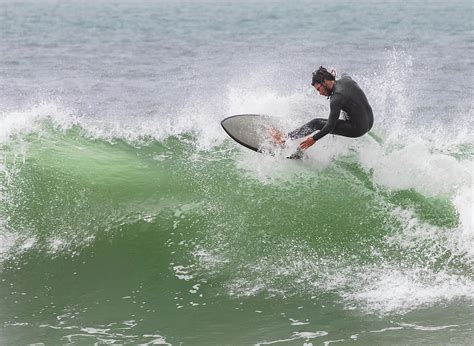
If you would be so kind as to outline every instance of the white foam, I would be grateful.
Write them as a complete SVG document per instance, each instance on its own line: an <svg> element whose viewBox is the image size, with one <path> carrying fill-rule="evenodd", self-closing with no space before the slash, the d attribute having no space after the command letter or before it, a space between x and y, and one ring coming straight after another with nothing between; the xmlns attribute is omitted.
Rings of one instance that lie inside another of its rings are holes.
<svg viewBox="0 0 474 346"><path fill-rule="evenodd" d="M458 325L452 325L432 326L423 326L414 324L404 323L399 323L399 325L403 327L403 328L416 330L427 331L437 331L447 329L457 328L460 326Z"/></svg>
<svg viewBox="0 0 474 346"><path fill-rule="evenodd" d="M177 136L187 133L196 133L198 140L195 144L205 149L220 144L225 137L221 130L219 123L223 115L210 110L204 105L194 105L187 108L183 108L178 116L159 114L148 116L133 115L125 117L117 117L111 116L96 118L92 113L85 116L78 116L77 111L64 105L58 101L42 101L30 107L15 111L6 111L0 114L0 143L7 143L13 137L41 131L42 120L51 120L54 126L65 131L75 125L80 125L85 134L93 138L98 138L108 140L119 138L129 142L140 141L147 138L158 140L166 139L171 136Z"/></svg>
<svg viewBox="0 0 474 346"><path fill-rule="evenodd" d="M10 250L15 244L18 238L17 236L1 228L0 229L0 262L4 260L7 256Z"/></svg>
<svg viewBox="0 0 474 346"><path fill-rule="evenodd" d="M279 155L274 157L270 155L257 153L244 148L243 148L241 153L237 162L237 168L241 169L246 172L247 172L248 176L259 181L263 184L272 184L292 180L295 174L301 171L301 165L293 160L286 159L285 156Z"/></svg>
<svg viewBox="0 0 474 346"><path fill-rule="evenodd" d="M379 267L368 267L358 273L358 283L351 291L345 292L341 295L348 301L356 301L360 302L364 310L383 314L394 313L398 314L429 306L439 302L447 302L456 299L474 299L474 282L464 276L453 274L446 271L435 271L424 268L401 269L395 266L388 266Z"/></svg>
<svg viewBox="0 0 474 346"><path fill-rule="evenodd" d="M468 186L472 183L473 162L465 160L463 161L446 154L433 152L430 143L420 139L413 140L407 145L390 148L385 148L375 145L369 145L359 148L360 162L365 169L373 172L374 182L392 190L398 190L413 189L425 195L432 196L443 194L453 195L460 186Z"/></svg>
<svg viewBox="0 0 474 346"><path fill-rule="evenodd" d="M20 236L11 231L7 230L3 223L0 219L0 264L4 261L20 255L25 252L26 252L36 244L36 238L33 236L26 238Z"/></svg>
<svg viewBox="0 0 474 346"><path fill-rule="evenodd" d="M386 258L384 249L373 249L374 264L359 263L357 256L350 257L343 253L338 256L325 257L304 241L295 239L288 243L273 246L277 257L262 256L249 263L241 263L238 270L231 270L234 274L224 284L229 295L243 297L265 294L272 296L312 295L322 292L331 292L340 296L346 304L347 309L358 308L369 313L386 314L404 314L410 311L429 307L439 303L445 303L474 298L474 281L467 275L451 269L448 259L442 259L448 251L453 256L459 256L464 259L466 255L462 243L449 237L452 230L436 227L419 221L412 211L399 208L393 211L394 216L401 221L400 230L388 236L386 242L388 249L393 246L402 254L394 260ZM235 263L226 256L229 250L221 249L219 259L217 264L206 256L197 256L198 267L204 267L203 273L210 276L217 272L226 271Z"/></svg>
<svg viewBox="0 0 474 346"><path fill-rule="evenodd" d="M64 129L70 128L72 126L77 123L77 118L72 110L67 108L56 102L43 101L34 106L27 109L17 111L0 113L0 143L6 143L14 136L35 132L39 130L39 120L49 119L53 120L56 125Z"/></svg>
<svg viewBox="0 0 474 346"><path fill-rule="evenodd" d="M334 136L327 136L323 142L316 144L305 152L303 160L295 160L287 159L286 157L296 152L298 145L303 139L288 142L286 148L280 151L277 151L275 156L257 153L242 147L237 162L237 167L246 172L251 177L258 180L264 184L272 184L284 182L300 181L306 178L310 179L333 163L338 158L350 154L354 143L351 139Z"/></svg>
<svg viewBox="0 0 474 346"><path fill-rule="evenodd" d="M320 337L327 336L329 333L325 331L296 331L298 332L293 332L292 336L290 338L274 340L272 341L264 341L256 343L256 345L269 345L282 343L284 344L288 344L289 342L301 339L303 339L306 341L303 341L303 346L310 346L314 345L309 341L312 339L318 338Z"/></svg>
<svg viewBox="0 0 474 346"><path fill-rule="evenodd" d="M201 266L206 267L206 272L217 273L221 267L230 262L218 251L212 251L211 249L207 249L203 247L198 245L194 250L193 254L198 260Z"/></svg>
<svg viewBox="0 0 474 346"><path fill-rule="evenodd" d="M458 190L453 200L455 206L458 213L459 223L451 227L440 227L421 221L413 210L397 207L391 210L391 214L399 223L398 229L394 229L386 238L386 243L414 253L418 256L423 256L429 258L429 262L434 263L439 260L447 265L454 259L462 259L462 262L468 265L474 261L473 199L472 187L464 187Z"/></svg>
<svg viewBox="0 0 474 346"><path fill-rule="evenodd" d="M453 199L453 202L459 215L459 219L460 225L457 232L452 235L452 241L455 242L460 250L465 253L470 262L474 262L474 184L469 186L465 186L459 189Z"/></svg>

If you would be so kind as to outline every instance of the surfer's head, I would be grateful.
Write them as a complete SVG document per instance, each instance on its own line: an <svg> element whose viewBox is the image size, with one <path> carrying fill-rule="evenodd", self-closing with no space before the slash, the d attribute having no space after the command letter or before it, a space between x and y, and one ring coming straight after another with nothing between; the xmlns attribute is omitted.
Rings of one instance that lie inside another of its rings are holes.
<svg viewBox="0 0 474 346"><path fill-rule="evenodd" d="M335 76L331 73L325 68L321 66L318 69L313 72L312 77L312 86L315 86L316 83L321 84L326 80L335 80Z"/></svg>
<svg viewBox="0 0 474 346"><path fill-rule="evenodd" d="M312 86L318 91L320 95L327 96L331 94L334 85L335 79L335 74L331 73L324 67L320 66L317 70L313 72L312 79Z"/></svg>

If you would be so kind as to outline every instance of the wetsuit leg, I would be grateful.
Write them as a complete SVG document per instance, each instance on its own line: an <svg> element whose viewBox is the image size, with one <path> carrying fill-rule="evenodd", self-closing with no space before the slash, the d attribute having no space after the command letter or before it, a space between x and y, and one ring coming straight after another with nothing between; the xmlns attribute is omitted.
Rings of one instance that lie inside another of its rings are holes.
<svg viewBox="0 0 474 346"><path fill-rule="evenodd" d="M308 135L314 132L323 128L327 121L327 119L317 118L312 120L306 124L288 134L288 137L292 139L297 139Z"/></svg>
<svg viewBox="0 0 474 346"><path fill-rule="evenodd" d="M362 136L362 135L367 132L363 129L356 127L351 121L347 120L337 120L337 122L335 128L331 133L331 134L354 138Z"/></svg>
<svg viewBox="0 0 474 346"><path fill-rule="evenodd" d="M297 139L309 135L314 132L323 128L327 124L327 119L316 118L299 128L289 133L288 137L292 139ZM335 127L331 134L354 138L362 135L367 132L362 129L355 126L351 121L338 119Z"/></svg>

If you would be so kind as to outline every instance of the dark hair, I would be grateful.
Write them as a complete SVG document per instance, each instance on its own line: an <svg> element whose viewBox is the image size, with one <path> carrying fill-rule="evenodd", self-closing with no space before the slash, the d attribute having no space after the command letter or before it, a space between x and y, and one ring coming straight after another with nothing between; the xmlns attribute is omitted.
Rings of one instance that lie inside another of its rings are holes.
<svg viewBox="0 0 474 346"><path fill-rule="evenodd" d="M326 80L335 80L335 79L334 75L327 71L327 69L321 66L317 70L313 72L312 79L312 83L311 83L313 86L318 83L319 84L323 83L325 79Z"/></svg>

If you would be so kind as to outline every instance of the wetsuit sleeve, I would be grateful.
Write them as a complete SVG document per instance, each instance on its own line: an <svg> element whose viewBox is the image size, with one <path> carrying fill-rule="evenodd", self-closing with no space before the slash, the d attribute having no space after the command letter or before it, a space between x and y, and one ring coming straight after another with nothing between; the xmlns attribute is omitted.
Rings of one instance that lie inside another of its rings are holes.
<svg viewBox="0 0 474 346"><path fill-rule="evenodd" d="M340 115L341 110L342 106L342 95L336 94L331 97L330 106L330 113L327 121L323 128L317 133L312 138L316 141L320 139L326 135L332 132L335 128Z"/></svg>

